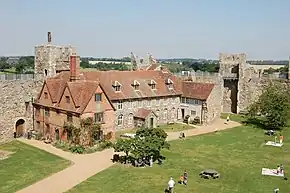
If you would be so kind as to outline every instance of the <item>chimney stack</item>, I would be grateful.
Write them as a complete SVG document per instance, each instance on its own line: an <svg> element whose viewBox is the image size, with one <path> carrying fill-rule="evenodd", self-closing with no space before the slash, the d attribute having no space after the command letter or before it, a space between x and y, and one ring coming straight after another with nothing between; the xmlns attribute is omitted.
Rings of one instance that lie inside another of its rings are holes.
<svg viewBox="0 0 290 193"><path fill-rule="evenodd" d="M48 32L48 43L51 43L51 32Z"/></svg>
<svg viewBox="0 0 290 193"><path fill-rule="evenodd" d="M75 54L72 54L70 57L70 81L73 82L77 81L79 78L80 61L80 57Z"/></svg>

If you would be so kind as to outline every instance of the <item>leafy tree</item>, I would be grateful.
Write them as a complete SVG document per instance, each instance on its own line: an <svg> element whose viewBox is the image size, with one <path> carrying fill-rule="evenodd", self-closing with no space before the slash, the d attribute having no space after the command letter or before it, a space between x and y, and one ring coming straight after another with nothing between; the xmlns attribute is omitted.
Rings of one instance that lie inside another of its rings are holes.
<svg viewBox="0 0 290 193"><path fill-rule="evenodd" d="M7 62L7 58L5 57L1 57L0 60L0 70L8 69L9 68L9 64Z"/></svg>
<svg viewBox="0 0 290 193"><path fill-rule="evenodd" d="M166 140L167 136L166 132L163 129L159 128L142 128L137 130L135 138L131 139L118 139L115 145L114 146L114 150L117 152L124 152L128 158L129 154L131 154L136 159L153 156L154 159L157 159L161 157L161 150L164 148L169 148L169 144Z"/></svg>
<svg viewBox="0 0 290 193"><path fill-rule="evenodd" d="M125 156L128 156L133 147L133 139L118 139L115 144L114 146L114 150L117 152L123 152L127 155Z"/></svg>
<svg viewBox="0 0 290 193"><path fill-rule="evenodd" d="M271 82L265 89L257 101L249 106L247 118L249 122L250 121L257 118L257 115L261 114L260 122L261 122L269 128L274 129L280 129L285 126L286 126L288 117L289 115L290 104L289 95L290 94L288 86L279 82Z"/></svg>

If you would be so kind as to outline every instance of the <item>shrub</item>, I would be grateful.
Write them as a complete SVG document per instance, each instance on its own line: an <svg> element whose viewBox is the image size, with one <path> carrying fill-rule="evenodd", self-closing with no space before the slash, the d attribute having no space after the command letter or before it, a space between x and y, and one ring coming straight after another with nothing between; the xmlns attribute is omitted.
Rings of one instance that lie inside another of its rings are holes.
<svg viewBox="0 0 290 193"><path fill-rule="evenodd" d="M108 141L104 140L106 141L101 141L98 145L98 150L100 150L109 149L109 148L113 147L113 143L110 141Z"/></svg>
<svg viewBox="0 0 290 193"><path fill-rule="evenodd" d="M86 150L85 147L84 147L81 145L74 145L70 147L69 150L73 153L83 154L85 151Z"/></svg>

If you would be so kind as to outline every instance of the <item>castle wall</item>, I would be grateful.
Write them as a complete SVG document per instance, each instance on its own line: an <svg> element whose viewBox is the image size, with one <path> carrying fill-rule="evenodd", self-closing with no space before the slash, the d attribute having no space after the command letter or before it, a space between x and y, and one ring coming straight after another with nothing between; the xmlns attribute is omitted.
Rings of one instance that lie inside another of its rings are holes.
<svg viewBox="0 0 290 193"><path fill-rule="evenodd" d="M15 127L17 120L22 119L25 121L24 126L24 132L33 127L32 118L33 120L33 115L32 98L36 98L42 87L43 82L43 78L38 76L34 79L28 80L0 80L0 88L1 92L0 99L1 103L0 104L0 143L2 143L13 139L13 134L15 130Z"/></svg>

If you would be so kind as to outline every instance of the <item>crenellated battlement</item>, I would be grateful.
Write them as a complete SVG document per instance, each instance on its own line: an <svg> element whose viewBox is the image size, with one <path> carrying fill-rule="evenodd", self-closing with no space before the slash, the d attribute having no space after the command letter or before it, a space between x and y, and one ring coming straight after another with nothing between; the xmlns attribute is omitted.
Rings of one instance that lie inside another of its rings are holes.
<svg viewBox="0 0 290 193"><path fill-rule="evenodd" d="M232 54L220 53L219 56L220 63L229 63L233 64L246 63L247 57L246 53L234 54Z"/></svg>

